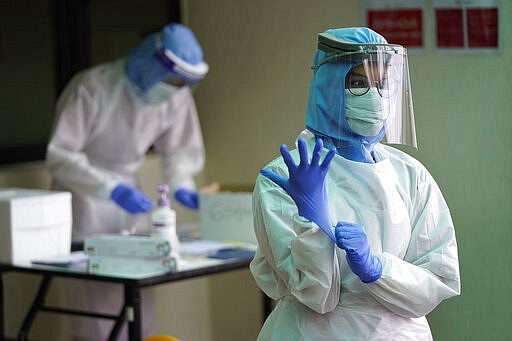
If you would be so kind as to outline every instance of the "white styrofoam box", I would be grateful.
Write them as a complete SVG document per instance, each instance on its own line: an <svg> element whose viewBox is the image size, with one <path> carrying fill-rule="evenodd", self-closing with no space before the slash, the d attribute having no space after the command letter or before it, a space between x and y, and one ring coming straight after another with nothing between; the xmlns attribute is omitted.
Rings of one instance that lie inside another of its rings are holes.
<svg viewBox="0 0 512 341"><path fill-rule="evenodd" d="M229 240L238 241L256 244L256 239L253 227L252 198L252 193L248 192L221 192L212 194L200 193L199 202L199 214L201 234L202 239L208 240L225 241Z"/></svg>
<svg viewBox="0 0 512 341"><path fill-rule="evenodd" d="M92 255L119 256L144 257L161 257L168 256L171 248L168 240L164 238L152 236L136 235L103 234L98 234L85 239L84 246L84 250L87 254Z"/></svg>
<svg viewBox="0 0 512 341"><path fill-rule="evenodd" d="M71 250L71 232L72 224L71 193L33 189L15 188L0 188L0 261L10 263L24 262L36 258L50 257L69 254Z"/></svg>

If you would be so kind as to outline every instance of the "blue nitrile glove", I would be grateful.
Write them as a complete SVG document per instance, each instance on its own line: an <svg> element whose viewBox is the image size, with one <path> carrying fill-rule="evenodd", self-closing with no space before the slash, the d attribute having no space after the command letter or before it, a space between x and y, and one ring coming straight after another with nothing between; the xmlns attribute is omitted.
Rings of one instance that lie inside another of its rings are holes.
<svg viewBox="0 0 512 341"><path fill-rule="evenodd" d="M152 202L143 192L136 188L125 184L118 184L111 193L110 198L115 202L124 209L130 213L134 214L148 212L152 207Z"/></svg>
<svg viewBox="0 0 512 341"><path fill-rule="evenodd" d="M174 196L175 199L181 204L191 209L196 210L199 208L199 197L198 192L190 190L183 188L179 188L179 189L175 191Z"/></svg>
<svg viewBox="0 0 512 341"><path fill-rule="evenodd" d="M319 164L323 143L322 139L317 139L312 155L311 163L308 163L308 154L306 142L302 137L298 139L298 147L300 158L300 163L296 166L286 145L281 145L281 153L289 172L289 180L283 177L270 170L266 169L261 170L260 173L274 182L286 191L291 197L297 206L299 215L316 223L329 237L334 242L336 242L332 229L329 212L327 194L325 183L325 177L328 171L330 163L335 154L335 150L330 150L325 157L321 164Z"/></svg>
<svg viewBox="0 0 512 341"><path fill-rule="evenodd" d="M370 283L379 279L382 273L382 264L379 258L371 254L370 245L366 235L361 226L355 223L343 222L338 222L335 228L336 243L338 247L343 248L346 252L346 259L351 270L365 283Z"/></svg>

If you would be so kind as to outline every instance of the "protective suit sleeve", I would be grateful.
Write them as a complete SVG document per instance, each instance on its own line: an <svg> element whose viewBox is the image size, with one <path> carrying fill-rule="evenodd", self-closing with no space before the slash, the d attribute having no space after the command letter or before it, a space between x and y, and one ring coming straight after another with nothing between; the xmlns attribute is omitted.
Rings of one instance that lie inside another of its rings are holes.
<svg viewBox="0 0 512 341"><path fill-rule="evenodd" d="M157 150L162 156L162 161L163 173L167 183L170 187L172 193L181 188L192 190L197 189L193 178L204 168L204 144L200 125L195 104L189 88L182 88L173 98L170 108L172 121L168 128L163 132L155 142L155 146Z"/></svg>
<svg viewBox="0 0 512 341"><path fill-rule="evenodd" d="M425 169L417 186L417 192L413 201L412 224L412 234L406 254L403 260L386 252L379 256L383 266L382 278L373 283L365 285L366 290L385 307L399 315L407 317L417 317L424 316L431 311L443 300L460 294L460 281L457 248L454 229L449 210L435 181Z"/></svg>
<svg viewBox="0 0 512 341"><path fill-rule="evenodd" d="M98 117L100 108L85 87L80 84L80 76L76 76L65 89L57 104L57 118L51 139L47 147L46 164L57 181L72 190L102 199L109 199L111 192L120 180L115 174L102 170L91 165L83 149Z"/></svg>
<svg viewBox="0 0 512 341"><path fill-rule="evenodd" d="M251 271L259 287L269 296L275 299L291 294L300 302L319 313L325 313L333 310L339 302L340 284L340 277L337 254L334 250L336 246L322 230L314 223L298 215L296 205L292 200L280 187L260 174L257 179L253 197L254 227L258 242L258 248L255 256L250 266ZM274 172L286 176L286 172L282 169L272 168Z"/></svg>

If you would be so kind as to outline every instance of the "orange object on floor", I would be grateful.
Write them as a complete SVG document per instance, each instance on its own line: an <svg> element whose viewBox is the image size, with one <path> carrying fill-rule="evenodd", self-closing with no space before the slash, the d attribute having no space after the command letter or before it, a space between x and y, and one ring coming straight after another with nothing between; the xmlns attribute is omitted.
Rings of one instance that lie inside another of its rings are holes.
<svg viewBox="0 0 512 341"><path fill-rule="evenodd" d="M153 335L155 336L150 336L144 339L144 341L180 341L180 340L174 337L165 335Z"/></svg>

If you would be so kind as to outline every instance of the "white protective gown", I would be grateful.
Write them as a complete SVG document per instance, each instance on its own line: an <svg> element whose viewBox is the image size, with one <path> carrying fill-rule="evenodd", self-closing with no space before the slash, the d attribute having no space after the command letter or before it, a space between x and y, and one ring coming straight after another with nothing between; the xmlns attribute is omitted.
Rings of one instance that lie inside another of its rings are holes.
<svg viewBox="0 0 512 341"><path fill-rule="evenodd" d="M142 98L124 73L124 58L113 63L102 64L75 76L64 91L57 104L58 115L53 134L47 149L47 164L55 179L54 188L71 191L73 196L73 239L79 239L96 232L117 232L134 227L147 228L147 215L131 215L109 199L111 191L121 182L136 186L136 173L144 161L145 153L153 144L162 156L165 180L173 190L180 186L191 189L195 188L193 177L204 167L204 148L201 130L194 101L190 89L186 86L181 88L169 98L166 94L166 85L160 83L150 90L150 98Z"/></svg>
<svg viewBox="0 0 512 341"><path fill-rule="evenodd" d="M461 293L457 249L454 229L449 210L436 183L423 165L403 152L385 145L377 144L375 150L378 162L374 164L354 162L337 155L332 160L326 181L331 219L334 225L337 221L355 222L362 225L368 237L373 253L382 260L383 270L381 278L371 284L364 284L349 268L345 258L345 251L337 247L317 225L299 216L294 202L281 188L263 176L258 177L253 196L254 222L259 247L250 268L259 286L268 296L279 301L262 328L258 340L431 340L432 336L425 316L443 300ZM266 167L288 178L288 170L282 158L277 158ZM314 146L314 137L306 131L310 156ZM299 161L298 150L292 152L295 162Z"/></svg>
<svg viewBox="0 0 512 341"><path fill-rule="evenodd" d="M180 186L191 189L195 188L193 176L204 167L204 149L202 135L194 101L190 89L186 87L181 88L169 98L169 87L160 82L143 98L124 74L124 59L110 63L103 64L76 75L64 91L57 104L58 115L53 134L47 150L47 164L54 177L54 189L72 191L73 223L73 239L80 240L94 233L115 233L133 228L144 231L149 229L148 214L131 215L109 199L112 189L121 182L136 186L136 173L144 161L145 153L153 145L162 156L163 170L166 181L173 190ZM122 285L117 284L62 280L59 284L59 299L63 306L72 306L79 309L99 312L118 313L123 301ZM65 340L107 340L112 326L112 321L98 319L83 318L71 320L70 335L65 336ZM143 337L153 333L152 291L142 290ZM127 339L125 326L119 340Z"/></svg>

